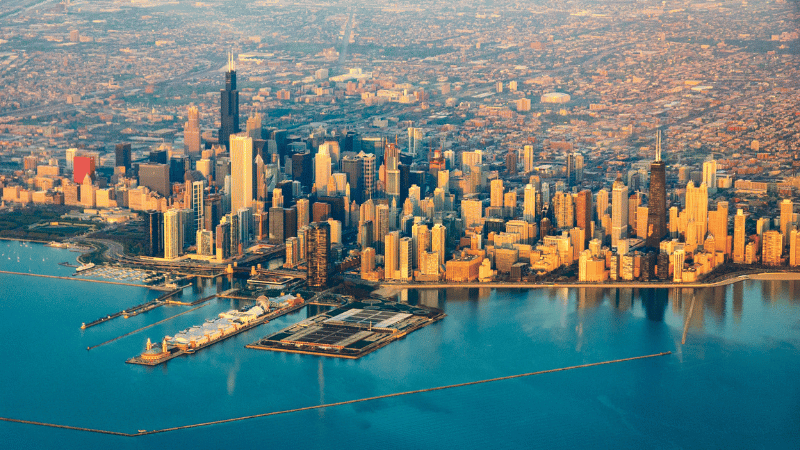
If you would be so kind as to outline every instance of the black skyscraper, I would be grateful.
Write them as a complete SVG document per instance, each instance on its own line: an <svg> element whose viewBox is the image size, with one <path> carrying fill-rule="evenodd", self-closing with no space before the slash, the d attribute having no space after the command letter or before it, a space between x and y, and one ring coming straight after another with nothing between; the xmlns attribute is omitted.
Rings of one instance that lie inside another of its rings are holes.
<svg viewBox="0 0 800 450"><path fill-rule="evenodd" d="M130 172L131 166L131 143L122 143L116 145L115 152L115 167L125 167L127 175Z"/></svg>
<svg viewBox="0 0 800 450"><path fill-rule="evenodd" d="M156 211L148 211L147 214L148 223L147 246L146 250L147 256L156 257L163 257L163 213Z"/></svg>
<svg viewBox="0 0 800 450"><path fill-rule="evenodd" d="M309 191L313 183L313 160L311 155L308 151L300 153L296 153L292 155L292 163L293 179L301 183L302 186Z"/></svg>
<svg viewBox="0 0 800 450"><path fill-rule="evenodd" d="M653 248L658 248L660 242L666 234L666 186L665 164L661 159L661 140L659 131L657 136L656 151L656 159L651 165L648 213L648 225L646 239L646 246Z"/></svg>
<svg viewBox="0 0 800 450"><path fill-rule="evenodd" d="M219 131L219 143L230 149L230 135L240 132L239 123L239 110L238 93L236 85L236 73L232 55L229 55L228 66L228 70L225 75L225 89L221 89L221 127Z"/></svg>

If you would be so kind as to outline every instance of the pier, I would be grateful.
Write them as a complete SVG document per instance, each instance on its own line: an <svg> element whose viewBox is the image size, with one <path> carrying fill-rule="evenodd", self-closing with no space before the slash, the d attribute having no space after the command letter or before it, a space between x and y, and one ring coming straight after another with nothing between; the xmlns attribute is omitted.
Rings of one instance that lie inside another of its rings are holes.
<svg viewBox="0 0 800 450"><path fill-rule="evenodd" d="M191 309L172 316L157 322L138 329L125 334L115 338L111 339L100 344L89 347L87 347L87 352L93 349L113 342L124 338L129 336L140 332L155 326L166 322L180 316L196 310L208 305L201 305Z"/></svg>
<svg viewBox="0 0 800 450"><path fill-rule="evenodd" d="M156 299L110 315L95 320L89 323L85 323L81 325L81 329L86 329L116 318L122 316L126 318L135 316L152 310L158 307L168 303L167 299L182 291L186 286L184 286L166 293L160 296Z"/></svg>
<svg viewBox="0 0 800 450"><path fill-rule="evenodd" d="M67 429L104 434L132 437L142 436L216 425L246 420L287 414L305 411L323 409L371 401L437 391L464 387L513 379L586 368L604 365L620 363L672 355L671 351L659 353L572 366L481 380L435 387L382 395L332 403L309 406L286 410L258 414L194 424L173 427L149 431L140 431L136 433L127 433L47 423L0 417L0 421L20 423L38 426Z"/></svg>
<svg viewBox="0 0 800 450"><path fill-rule="evenodd" d="M145 360L139 356L128 359L125 363L150 366L156 366L167 362L172 359L185 354L191 354L217 343L266 323L273 319L296 311L308 305L302 302L301 304L277 310L266 314L257 320L231 333L192 349L182 350L176 347L171 348L166 356L153 360Z"/></svg>

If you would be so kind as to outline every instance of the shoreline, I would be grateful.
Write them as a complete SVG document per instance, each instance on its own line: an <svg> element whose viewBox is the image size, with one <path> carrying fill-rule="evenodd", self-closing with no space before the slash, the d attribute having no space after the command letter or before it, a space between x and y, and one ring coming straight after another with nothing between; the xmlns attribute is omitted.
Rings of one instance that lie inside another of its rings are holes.
<svg viewBox="0 0 800 450"><path fill-rule="evenodd" d="M509 282L505 283L491 282L475 282L459 283L449 282L420 284L410 283L398 283L384 282L380 283L380 287L388 290L415 289L471 288L512 289L565 288L665 288L687 288L691 289L726 286L738 282L748 280L787 281L800 280L800 272L763 272L752 274L745 274L710 283L660 283L638 282L590 283L559 283L555 282L547 283L519 283Z"/></svg>

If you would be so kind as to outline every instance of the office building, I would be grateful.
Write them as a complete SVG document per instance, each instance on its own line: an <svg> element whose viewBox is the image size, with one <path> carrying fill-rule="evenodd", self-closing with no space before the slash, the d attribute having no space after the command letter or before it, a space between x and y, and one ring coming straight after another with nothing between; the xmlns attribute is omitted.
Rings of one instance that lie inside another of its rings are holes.
<svg viewBox="0 0 800 450"><path fill-rule="evenodd" d="M221 127L219 130L219 143L230 149L230 136L240 131L239 122L239 100L237 88L235 64L232 53L228 55L228 69L225 75L225 88L220 91L221 97Z"/></svg>
<svg viewBox="0 0 800 450"><path fill-rule="evenodd" d="M192 105L188 109L188 119L184 126L184 153L189 156L196 157L200 155L201 145L201 132L199 122L199 112L197 107Z"/></svg>
<svg viewBox="0 0 800 450"><path fill-rule="evenodd" d="M231 171L231 211L237 211L241 208L248 208L252 207L254 196L253 186L254 167L253 142L249 136L233 135L230 139Z"/></svg>
<svg viewBox="0 0 800 450"><path fill-rule="evenodd" d="M126 175L130 175L132 152L130 143L121 143L116 145L115 150L115 167L124 167Z"/></svg>
<svg viewBox="0 0 800 450"><path fill-rule="evenodd" d="M621 180L621 177L618 176L612 187L612 206L611 243L612 247L617 247L619 241L627 239L628 217L628 190Z"/></svg>
<svg viewBox="0 0 800 450"><path fill-rule="evenodd" d="M147 231L146 254L151 257L159 257L163 256L163 213L156 211L146 211L147 223Z"/></svg>
<svg viewBox="0 0 800 450"><path fill-rule="evenodd" d="M656 153L655 161L650 165L650 178L648 208L648 215L646 235L646 246L652 248L658 248L660 242L667 233L666 220L667 222L666 199L666 170L664 161L661 158L661 137L660 130L657 134Z"/></svg>

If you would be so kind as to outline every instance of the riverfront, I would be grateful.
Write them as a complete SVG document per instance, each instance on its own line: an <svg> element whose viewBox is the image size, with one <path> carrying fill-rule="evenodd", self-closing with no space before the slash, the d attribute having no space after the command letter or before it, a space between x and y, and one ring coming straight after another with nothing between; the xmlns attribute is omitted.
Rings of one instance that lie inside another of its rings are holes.
<svg viewBox="0 0 800 450"><path fill-rule="evenodd" d="M86 348L192 309L189 305L166 305L128 319L119 318L83 331L79 323L155 299L159 294L145 288L88 283L0 274L4 298L0 306L0 339L19 344L0 347L0 382L12 388L0 391L0 417L136 434L138 430L155 430L308 407L670 351L671 355L540 375L297 412L133 438L1 422L0 431L8 448L126 448L188 446L193 448L248 447L267 444L295 448L496 448L501 447L592 448L797 448L800 443L800 388L796 380L800 351L800 304L792 293L800 291L800 281L746 281L727 286L699 289L659 289L605 288L513 290L475 289L415 290L401 292L400 300L442 309L448 316L358 360L250 350L243 346L319 312L313 305L216 344L187 358L177 358L157 368L123 364L132 355L140 353L147 337L156 340L243 304L235 299L211 299L204 307L88 352ZM21 262L48 259L39 273L69 276L71 269L56 265L67 258L64 250L35 246L20 250L20 263L0 264L0 270L24 272L37 267ZM231 288L227 277L198 281L184 291L182 300L187 303ZM688 324L686 344L681 344L683 329Z"/></svg>

